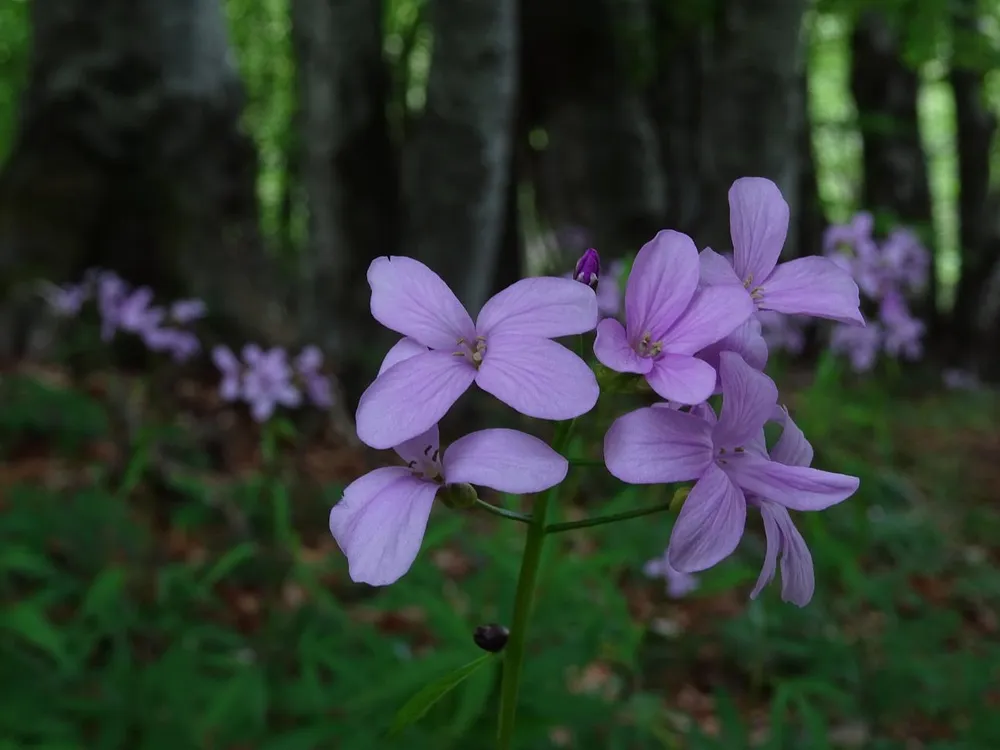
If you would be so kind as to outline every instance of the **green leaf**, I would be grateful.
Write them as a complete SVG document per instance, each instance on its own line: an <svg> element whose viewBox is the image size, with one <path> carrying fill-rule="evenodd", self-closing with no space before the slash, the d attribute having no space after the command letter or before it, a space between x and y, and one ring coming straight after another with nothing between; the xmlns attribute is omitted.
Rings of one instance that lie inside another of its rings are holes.
<svg viewBox="0 0 1000 750"><path fill-rule="evenodd" d="M71 663L63 635L48 619L40 606L31 602L23 602L8 609L0 620L0 628L30 644L44 653L64 668Z"/></svg>
<svg viewBox="0 0 1000 750"><path fill-rule="evenodd" d="M403 729L421 719L434 704L482 667L495 658L495 654L487 653L428 684L398 710L387 733L391 736L397 734Z"/></svg>
<svg viewBox="0 0 1000 750"><path fill-rule="evenodd" d="M81 606L80 615L84 617L97 617L103 619L110 614L120 614L121 600L125 588L126 578L124 569L120 567L112 567L102 572L91 585Z"/></svg>
<svg viewBox="0 0 1000 750"><path fill-rule="evenodd" d="M48 577L56 572L51 563L43 556L29 549L21 547L11 547L0 551L0 571L7 573L16 573L24 575L32 575L42 578Z"/></svg>
<svg viewBox="0 0 1000 750"><path fill-rule="evenodd" d="M257 551L256 545L250 542L243 542L222 556L201 580L200 584L203 592L207 592L225 577L231 573L243 563L253 558Z"/></svg>

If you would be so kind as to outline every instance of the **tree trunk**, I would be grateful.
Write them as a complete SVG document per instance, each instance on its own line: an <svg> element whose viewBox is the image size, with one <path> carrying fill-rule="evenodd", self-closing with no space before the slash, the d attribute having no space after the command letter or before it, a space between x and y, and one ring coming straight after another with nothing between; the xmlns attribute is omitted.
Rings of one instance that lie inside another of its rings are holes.
<svg viewBox="0 0 1000 750"><path fill-rule="evenodd" d="M961 270L952 313L950 343L953 348L952 357L959 361L968 361L976 342L976 325L984 289L994 266L1000 258L995 237L991 237L991 223L987 215L987 203L990 185L990 151L998 120L987 107L984 97L984 72L981 65L968 64L960 58L964 41L982 41L968 36L978 34L975 25L975 4L966 2L960 7L955 19L955 55L949 77L955 99L956 137L959 177L959 227Z"/></svg>
<svg viewBox="0 0 1000 750"><path fill-rule="evenodd" d="M252 142L239 129L243 93L229 46L224 18L217 0L71 0L32 3L32 62L27 90L23 99L17 141L0 179L0 276L6 286L43 277L58 281L75 280L86 267L99 266L115 270L134 283L150 284L161 295L195 295L204 299L212 311L247 334L281 342L295 338L258 233L256 190L256 155Z"/></svg>
<svg viewBox="0 0 1000 750"><path fill-rule="evenodd" d="M927 165L920 135L918 116L919 75L902 59L902 40L884 17L876 12L865 12L858 20L852 36L852 60L851 85L859 116L864 166L862 205L875 215L878 222L903 223L920 234L928 248L933 248L933 225ZM936 304L937 276L932 262L928 290L915 312L927 322L931 339L938 328Z"/></svg>
<svg viewBox="0 0 1000 750"><path fill-rule="evenodd" d="M789 255L797 255L802 114L800 77L803 61L801 32L806 0L722 0L699 9L681 4L659 8L656 23L660 51L657 63L657 89L653 92L668 181L670 225L692 234L699 245L723 251L730 249L727 191L734 180L743 176L762 176L776 181L792 210L787 247Z"/></svg>
<svg viewBox="0 0 1000 750"><path fill-rule="evenodd" d="M504 231L516 98L517 39L516 0L473 2L466 0L430 0L429 13L433 36L432 53L425 108L403 153L404 233L406 252L426 262L446 280L465 304L474 310L490 295Z"/></svg>
<svg viewBox="0 0 1000 750"><path fill-rule="evenodd" d="M536 191L540 213L551 229L584 228L605 257L613 258L636 250L662 226L665 193L655 130L641 94L641 81L652 59L649 23L642 0L544 0L523 3L525 38L523 75L528 125L545 133L546 143L534 159Z"/></svg>
<svg viewBox="0 0 1000 750"><path fill-rule="evenodd" d="M304 325L318 343L336 359L345 391L351 403L360 395L378 364L364 361L364 356L380 348L371 344L383 337L383 330L371 319L366 271L373 257L398 252L398 174L385 111L390 79L382 58L381 5L367 0L293 0L293 40L297 59L301 145L299 164L308 217L308 241L301 261L302 289L299 302Z"/></svg>
<svg viewBox="0 0 1000 750"><path fill-rule="evenodd" d="M804 67L800 74L799 83L798 105L800 110L798 142L799 146L799 186L798 201L799 209L798 232L798 247L795 256L815 255L822 252L823 235L828 225L824 208L820 196L812 124L808 98L808 72Z"/></svg>

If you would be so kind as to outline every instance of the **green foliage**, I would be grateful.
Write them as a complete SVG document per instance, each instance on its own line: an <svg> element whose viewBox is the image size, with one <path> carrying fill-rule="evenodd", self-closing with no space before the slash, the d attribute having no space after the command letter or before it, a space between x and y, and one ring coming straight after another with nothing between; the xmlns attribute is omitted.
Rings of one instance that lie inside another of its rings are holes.
<svg viewBox="0 0 1000 750"><path fill-rule="evenodd" d="M15 135L16 119L21 92L27 75L30 42L29 7L27 0L8 0L0 5L0 69L0 165L2 165L12 146Z"/></svg>
<svg viewBox="0 0 1000 750"><path fill-rule="evenodd" d="M279 477L252 475L208 487L192 473L171 499L156 498L158 522L137 511L149 501L146 483L134 482L129 493L102 471L84 470L71 489L25 480L2 491L0 566L0 734L14 747L160 748L249 746L274 749L490 747L494 739L498 673L493 655L474 662L473 629L483 622L508 620L523 534L521 526L439 507L415 567L395 586L370 591L347 583L340 553L315 554L316 539L326 539L324 518L339 492L304 493ZM796 516L815 558L817 599L804 610L780 603L776 585L755 603L745 598L764 557L760 533L751 533L735 557L701 577L701 586L687 601L670 601L639 573L644 561L660 553L671 529L668 514L552 537L530 637L519 724L521 747L548 747L552 737L572 738L577 748L821 748L849 728L863 732L868 747L904 750L908 736L948 736L955 747L995 747L1000 736L1000 722L983 697L994 687L1000 654L987 614L1000 608L1000 576L980 550L995 548L1000 512L973 494L962 452L927 449L919 437L987 430L999 404L991 394L966 394L916 401L890 382L854 385L831 358L792 404L793 414L817 447L817 465L862 476L860 496L826 513ZM21 383L32 409L5 398L0 430L8 450L44 428L54 456L78 456L80 435L101 436L105 430L90 399L77 392ZM598 467L574 468L565 491L594 515L610 515L665 501L658 487L622 487ZM711 723L679 700L694 689L711 705ZM243 530L228 526L218 508L235 503L249 522ZM579 456L594 453L601 435L584 433L573 449ZM272 512L278 500L296 511L293 535L281 531L292 516ZM466 560L464 572L439 565L444 553ZM51 420L55 403L67 418Z"/></svg>

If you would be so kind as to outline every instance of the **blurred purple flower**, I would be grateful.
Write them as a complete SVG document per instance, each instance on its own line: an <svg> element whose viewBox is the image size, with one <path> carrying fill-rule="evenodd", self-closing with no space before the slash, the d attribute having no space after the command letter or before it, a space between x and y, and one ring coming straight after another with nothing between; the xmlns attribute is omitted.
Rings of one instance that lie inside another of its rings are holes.
<svg viewBox="0 0 1000 750"><path fill-rule="evenodd" d="M59 286L45 281L42 286L42 295L55 315L62 317L73 317L79 314L83 306L90 297L90 291L86 284L70 284Z"/></svg>
<svg viewBox="0 0 1000 750"><path fill-rule="evenodd" d="M918 359L923 354L922 339L925 328L923 322L913 317L901 294L893 291L883 298L879 313L880 319L883 325L884 349L891 357L902 357L912 360Z"/></svg>
<svg viewBox="0 0 1000 750"><path fill-rule="evenodd" d="M257 345L251 344L244 347L243 358L246 368L243 374L242 385L242 396L250 405L252 417L258 422L266 422L272 415L278 405L290 408L298 407L301 403L301 395L292 382L292 369L289 365L285 351L279 348L262 351Z"/></svg>
<svg viewBox="0 0 1000 750"><path fill-rule="evenodd" d="M213 348L211 355L214 363L222 375L219 392L222 399L230 402L238 400L242 393L242 383L243 365L228 347L219 345Z"/></svg>
<svg viewBox="0 0 1000 750"><path fill-rule="evenodd" d="M881 346L883 333L881 325L874 321L864 328L845 325L838 325L833 328L830 339L830 348L833 352L846 355L850 361L851 367L855 372L862 373L869 371L874 365Z"/></svg>
<svg viewBox="0 0 1000 750"><path fill-rule="evenodd" d="M321 351L316 346L308 346L301 351L294 363L294 370L300 380L306 395L315 406L322 408L329 408L333 403L333 399L330 380L321 371L323 356Z"/></svg>
<svg viewBox="0 0 1000 750"><path fill-rule="evenodd" d="M551 339L593 330L597 319L597 299L592 289L571 279L547 277L522 279L487 300L475 323L444 281L424 264L404 256L383 256L372 261L367 276L372 290L371 311L376 320L425 350L384 370L362 395L356 414L357 434L361 440L373 448L390 448L429 430L473 383L523 414L541 419L564 420L581 415L594 407L600 392L593 372L581 358Z"/></svg>
<svg viewBox="0 0 1000 750"><path fill-rule="evenodd" d="M169 317L177 324L184 325L191 323L203 318L206 314L207 310L204 302L197 299L186 299L174 302L170 307Z"/></svg>
<svg viewBox="0 0 1000 750"><path fill-rule="evenodd" d="M977 375L971 371L955 368L950 368L942 371L942 377L945 387L952 390L977 390L983 386Z"/></svg>
<svg viewBox="0 0 1000 750"><path fill-rule="evenodd" d="M846 323L865 325L861 314L858 284L841 267L824 257L809 256L777 264L788 232L789 208L775 183L765 178L745 177L735 181L729 191L731 233L734 250L733 265L720 255L707 247L701 254L701 281L711 286L742 287L758 309L826 318Z"/></svg>
<svg viewBox="0 0 1000 750"><path fill-rule="evenodd" d="M697 576L674 569L667 560L666 550L661 556L648 561L643 568L644 574L650 578L663 578L666 582L666 593L671 598L682 598L698 588L699 582Z"/></svg>
<svg viewBox="0 0 1000 750"><path fill-rule="evenodd" d="M930 269L931 255L916 233L906 227L898 227L890 232L882 244L880 250L883 264L892 282L906 291L917 292L926 286Z"/></svg>
<svg viewBox="0 0 1000 750"><path fill-rule="evenodd" d="M770 311L759 311L756 316L760 323L762 330L762 335L767 344L769 350L784 351L794 355L800 354L805 346L805 327L807 323L807 319L797 316L792 316Z"/></svg>
<svg viewBox="0 0 1000 750"><path fill-rule="evenodd" d="M678 516L672 532L668 552L668 563L681 572L696 572L711 567L730 555L736 548L745 528L747 495L762 497L785 508L803 511L823 510L850 497L858 489L858 478L769 460L764 442L763 426L776 411L777 389L771 379L749 366L736 354L724 351L720 356L720 370L723 386L723 407L718 419L706 403L687 413L666 408L645 407L618 418L605 435L604 458L610 473L622 481L638 484L696 481Z"/></svg>
<svg viewBox="0 0 1000 750"><path fill-rule="evenodd" d="M825 254L842 254L842 250L846 248L853 254L860 255L870 254L874 252L875 242L873 238L874 226L873 216L867 212L857 212L847 225L832 225L825 231L823 239L823 249Z"/></svg>
<svg viewBox="0 0 1000 750"><path fill-rule="evenodd" d="M716 386L716 372L710 364L694 355L732 332L751 316L753 304L743 289L725 286L699 288L699 263L697 248L686 234L663 229L637 253L626 288L625 299L626 326L611 318L603 319L598 327L593 351L599 361L613 371L643 375L653 390L665 399L685 404L696 404L708 399Z"/></svg>
<svg viewBox="0 0 1000 750"><path fill-rule="evenodd" d="M521 494L543 491L561 482L567 474L569 462L538 438L510 429L489 429L471 433L453 443L440 456L438 426L434 425L424 433L393 448L408 466L379 468L357 479L346 488L342 500L331 510L329 522L331 532L347 559L352 580L375 586L390 585L407 572L418 554L435 497L443 487L454 484L481 485L502 492Z"/></svg>
<svg viewBox="0 0 1000 750"><path fill-rule="evenodd" d="M95 271L95 277L96 281L98 310L101 318L101 339L109 342L113 337L119 326L120 308L125 298L127 291L127 286L123 280L111 271Z"/></svg>
<svg viewBox="0 0 1000 750"><path fill-rule="evenodd" d="M167 327L150 329L143 334L143 339L146 345L151 351L168 353L176 362L183 362L188 360L200 351L201 347L198 337L187 331Z"/></svg>

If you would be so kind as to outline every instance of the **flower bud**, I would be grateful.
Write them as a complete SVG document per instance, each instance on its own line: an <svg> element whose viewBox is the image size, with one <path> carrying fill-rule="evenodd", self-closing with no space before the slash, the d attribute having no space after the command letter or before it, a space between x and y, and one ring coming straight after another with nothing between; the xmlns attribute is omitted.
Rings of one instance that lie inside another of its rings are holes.
<svg viewBox="0 0 1000 750"><path fill-rule="evenodd" d="M574 273L574 279L589 286L596 291L600 274L600 259L596 250L590 247L577 262Z"/></svg>
<svg viewBox="0 0 1000 750"><path fill-rule="evenodd" d="M482 649L492 653L496 653L502 650L505 646L508 640L509 634L509 630L502 625L495 623L489 623L477 627L474 632L473 639L476 645Z"/></svg>
<svg viewBox="0 0 1000 750"><path fill-rule="evenodd" d="M438 497L449 508L458 510L472 508L478 499L477 493L474 487L465 483L458 483L460 484L447 485L439 492Z"/></svg>
<svg viewBox="0 0 1000 750"><path fill-rule="evenodd" d="M670 504L670 512L679 512L691 491L691 486L682 486L676 490Z"/></svg>

